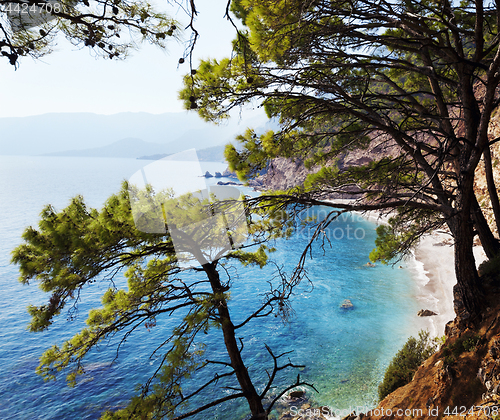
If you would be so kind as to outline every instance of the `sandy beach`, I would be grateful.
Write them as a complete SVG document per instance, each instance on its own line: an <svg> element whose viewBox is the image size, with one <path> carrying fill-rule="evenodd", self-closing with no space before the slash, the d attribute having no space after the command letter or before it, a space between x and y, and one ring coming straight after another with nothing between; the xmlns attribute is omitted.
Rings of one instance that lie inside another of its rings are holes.
<svg viewBox="0 0 500 420"><path fill-rule="evenodd" d="M453 240L449 233L439 231L422 237L414 253L414 258L409 264L409 268L413 272L418 288L417 300L421 303L421 309L428 309L438 314L436 316L417 318L416 322L420 329L428 329L432 336L444 336L445 325L455 317L453 302L453 287L456 283L454 260ZM381 215L377 212L363 212L362 216L378 224L386 223L391 215ZM474 252L477 267L487 258L480 246L475 246Z"/></svg>
<svg viewBox="0 0 500 420"><path fill-rule="evenodd" d="M422 307L422 309L429 309L437 313L437 316L429 317L430 325L429 329L432 335L441 336L444 334L444 330L446 323L454 319L455 315L453 307L453 287L456 283L456 278L454 268L454 255L452 238L449 234L442 232L435 232L422 238L415 252L416 265L421 264L424 274L423 283L419 288L421 291L421 295L417 297L424 304L429 302L429 307ZM479 245L474 248L474 253L477 266L486 259L484 252Z"/></svg>
<svg viewBox="0 0 500 420"><path fill-rule="evenodd" d="M453 305L453 287L456 282L456 278L454 270L454 253L452 241L449 234L435 232L422 238L415 252L414 256L416 261L414 263L422 270L420 274L417 278L420 294L416 297L422 304L422 309L428 309L439 314L422 320L428 322L428 328L432 336L443 336L446 323L454 319L455 315Z"/></svg>
<svg viewBox="0 0 500 420"><path fill-rule="evenodd" d="M409 261L408 268L413 271L413 275L418 286L417 299L421 304L421 309L427 309L435 312L437 316L419 317L415 314L417 326L421 329L428 330L432 336L443 337L446 324L455 318L453 302L453 288L456 283L454 260L453 240L450 234L442 231L437 231L423 237L415 250L413 258ZM391 213L381 214L377 211L368 211L364 212L356 212L365 218L378 224L387 224ZM477 267L487 259L481 246L474 246L474 253ZM344 199L346 200L329 200L333 202L339 202L348 203L354 200Z"/></svg>

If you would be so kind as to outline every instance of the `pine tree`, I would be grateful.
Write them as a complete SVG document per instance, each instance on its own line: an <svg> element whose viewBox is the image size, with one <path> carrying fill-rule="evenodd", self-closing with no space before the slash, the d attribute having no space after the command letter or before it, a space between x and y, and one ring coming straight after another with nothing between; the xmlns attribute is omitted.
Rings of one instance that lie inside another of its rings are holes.
<svg viewBox="0 0 500 420"><path fill-rule="evenodd" d="M266 346L272 360L268 383L259 384L260 393L253 383L242 355L243 341L238 341L238 330L254 319L274 314L286 317L290 308L288 299L303 276L299 271L292 277L280 276L278 281L269 280L270 287L259 306L237 325L232 322L230 306L239 304L229 300L232 279L228 275L221 277L218 270L227 260L264 267L271 249L265 244L269 239L288 235L288 224L285 213L277 211L267 219L259 217L247 226L247 214L242 207L242 201L208 201L190 193L173 199L168 191L158 192L149 187L142 190L125 183L121 191L108 199L100 211L87 208L82 197L75 197L66 208L60 211L48 206L42 211L38 229L29 226L23 234L24 242L13 251L12 261L19 265L21 283L37 282L42 290L51 295L46 304L28 307L31 316L30 331L37 332L49 328L55 317L67 312L72 315L96 281L110 284L101 299L102 307L90 310L86 322L87 326L60 346L54 345L43 353L37 372L46 379L56 379L62 371L66 371L69 384L74 385L93 356L89 353L103 341L113 336L122 337L116 345L118 354L123 341L134 338L132 334L138 327L154 328L162 318L172 317L178 321L172 331L166 331L159 349L151 349L151 353L162 354L160 367L143 385L141 391L124 410L103 413L103 419L134 418L162 418L183 419L235 398L246 398L253 419L267 419L275 401L286 392L298 385L308 385L299 380L284 389L264 407L263 403L277 374L283 369L298 367L290 362L281 364L280 359L287 354L276 355ZM210 360L204 359L203 336L218 329L222 330L227 360ZM220 367L217 374L194 391L184 392L184 385L194 373L207 367ZM158 207L172 222L159 227L154 219ZM231 392L217 399L215 390L230 385ZM242 226L241 216L250 237L237 239ZM200 393L206 396L204 403L197 406L191 401ZM229 249L225 249L220 235L233 238ZM225 216L215 219L225 224L210 222L215 214ZM120 286L120 274L126 279L126 286ZM156 228L145 230L145 220Z"/></svg>
<svg viewBox="0 0 500 420"><path fill-rule="evenodd" d="M195 75L186 76L184 89L180 95L188 109L194 104L201 117L216 122L227 118L231 109L250 103L264 108L268 116L279 120L279 131L259 134L250 130L240 137L241 151L229 146L225 154L241 178L251 177L267 168L272 158L283 157L303 161L307 167L320 167L319 171L308 179L302 188L275 198L286 203L315 204L335 194L348 194L359 199L354 203L324 204L348 210L377 210L398 209L390 226L383 231L384 245L374 257L391 257L409 249L424 233L441 226L448 227L455 241L455 309L462 319L479 317L482 309L482 289L472 250L474 235L478 235L488 256L499 254L499 244L487 224L473 190L475 170L481 159L490 167L489 150L488 125L499 100L497 91L500 80L499 18L500 10L496 4L483 2L413 1L380 2L366 1L301 1L233 0L231 9L244 26L239 32L231 59L201 61ZM387 149L387 157L363 165L340 168L336 162L352 151L368 148ZM497 202L496 189L491 175L488 179L492 203Z"/></svg>

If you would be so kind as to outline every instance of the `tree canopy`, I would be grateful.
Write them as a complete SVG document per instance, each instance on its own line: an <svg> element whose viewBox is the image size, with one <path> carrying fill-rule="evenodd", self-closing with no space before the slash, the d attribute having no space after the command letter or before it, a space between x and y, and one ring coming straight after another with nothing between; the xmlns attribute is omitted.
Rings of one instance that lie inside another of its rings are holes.
<svg viewBox="0 0 500 420"><path fill-rule="evenodd" d="M159 365L127 407L117 411L103 413L103 419L140 418L187 418L222 403L239 398L246 398L253 419L267 418L276 400L290 389L300 385L309 385L299 379L270 396L272 385L282 369L300 367L289 361L281 361L288 353L276 354L266 345L270 361L267 383L254 384L245 363L243 353L244 340L238 341L238 331L254 319L271 315L287 318L290 309L289 298L303 277L300 270L288 277L277 267L279 275L268 281L269 288L258 307L249 310L242 321L236 324L231 315L230 291L233 280L227 266L229 262L265 266L272 248L265 244L271 239L288 235L290 223L286 214L278 209L265 211L270 217L265 218L238 210L248 228L249 240L233 241L234 248L215 253L214 248L221 248L221 241L206 241L199 236L200 226L193 232L180 226L180 220L198 223L202 214L207 219L220 213L224 222L205 225L203 235L220 237L220 232L235 239L242 220L231 214L231 203L214 200L210 205L206 199L189 194L176 200L168 200L169 192L154 191L150 186L143 190L126 183L120 192L110 197L101 210L87 208L82 197L75 197L65 209L57 211L49 205L43 210L38 228L28 227L23 235L24 242L13 251L12 261L19 265L22 283L38 282L41 289L51 295L46 304L28 307L31 318L30 331L37 332L49 328L55 317L67 312L71 317L78 309L78 302L91 291L95 282L107 284L107 290L102 294L101 307L89 311L85 328L61 345L54 345L43 353L37 372L46 379L56 379L64 370L69 384L74 384L84 372L89 353L105 340L115 336L117 358L121 347L140 328L153 328L165 318L175 318L174 328L164 333L160 345L151 349L151 355L161 356ZM157 203L165 214L177 214L177 234L183 238L176 241L171 234L173 223L163 226L163 233L144 229L144 219L156 216L150 203ZM214 360L204 355L204 334L216 334L224 344L226 357ZM207 370L201 386L185 386L191 377ZM188 253L197 263L187 266L181 256ZM216 390L228 389L218 398ZM134 205L142 210L133 214Z"/></svg>
<svg viewBox="0 0 500 420"><path fill-rule="evenodd" d="M201 61L195 75L185 76L185 87L180 95L188 109L195 108L204 119L217 122L227 118L230 110L248 103L264 108L268 116L279 120L279 130L258 134L250 130L240 137L241 151L229 145L226 154L231 166L242 178L251 177L267 167L273 158L282 157L302 160L306 166L320 168L301 188L281 196L283 200L307 205L342 194L357 198L357 202L329 204L344 209L398 209L388 227L382 228L378 251L372 256L385 260L408 250L424 233L441 226L447 226L454 238L457 281L455 288L455 308L463 320L481 313L481 287L472 252L473 238L477 233L488 256L498 253L498 241L487 224L473 191L475 169L482 158L491 171L490 145L496 140L488 138L488 125L499 100L500 62L499 38L500 8L496 3L464 1L460 2L438 1L328 1L318 0L298 1L234 0L231 7L243 26L234 42L234 52L226 59ZM347 153L376 147L387 152L384 158L361 165L341 167L336 163ZM496 188L490 176L487 187L493 203L498 203Z"/></svg>
<svg viewBox="0 0 500 420"><path fill-rule="evenodd" d="M130 49L135 48L138 43L145 41L163 48L169 38L178 38L180 32L179 23L162 12L158 11L156 6L147 1L101 0L52 0L48 1L22 0L1 0L0 5L1 18L0 23L0 53L13 65L17 65L20 57L27 56L38 58L50 52L61 36L66 37L73 45L87 47L97 55L110 59L126 57ZM193 3L193 8L188 10L192 25L196 10Z"/></svg>

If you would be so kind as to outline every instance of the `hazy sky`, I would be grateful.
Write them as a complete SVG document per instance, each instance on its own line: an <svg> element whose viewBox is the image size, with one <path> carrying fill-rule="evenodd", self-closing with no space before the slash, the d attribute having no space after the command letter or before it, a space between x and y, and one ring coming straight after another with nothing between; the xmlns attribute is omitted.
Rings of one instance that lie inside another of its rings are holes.
<svg viewBox="0 0 500 420"><path fill-rule="evenodd" d="M181 111L183 106L176 96L182 85L182 76L188 72L188 63L178 66L178 59L182 56L185 46L173 40L168 44L167 51L145 44L137 51L133 51L131 57L121 61L94 58L87 48L77 49L64 39L55 48L54 52L39 60L23 57L17 70L5 60L0 60L0 76L1 84L0 117L15 117L42 114L50 112L90 112L102 114L111 114L121 112L144 112L157 113ZM196 25L201 35L195 54L195 58L224 57L230 53L231 41L235 35L233 27L224 18L226 0L198 0L199 17ZM182 10L170 8L172 17L185 24L189 21ZM186 31L185 37L186 41L190 33Z"/></svg>

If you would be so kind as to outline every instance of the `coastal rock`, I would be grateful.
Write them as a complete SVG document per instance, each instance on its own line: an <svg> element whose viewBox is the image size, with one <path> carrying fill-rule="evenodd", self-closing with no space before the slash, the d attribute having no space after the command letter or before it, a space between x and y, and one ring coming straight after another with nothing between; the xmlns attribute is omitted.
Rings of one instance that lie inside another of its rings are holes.
<svg viewBox="0 0 500 420"><path fill-rule="evenodd" d="M211 178L214 176L208 171L206 171L204 175L205 178Z"/></svg>
<svg viewBox="0 0 500 420"><path fill-rule="evenodd" d="M221 186L227 185L231 185L242 186L243 184L237 182L231 181L223 182L225 181L219 181L218 180L217 185L223 185Z"/></svg>
<svg viewBox="0 0 500 420"><path fill-rule="evenodd" d="M222 177L231 178L237 178L236 174L233 172L231 172L228 168L222 173Z"/></svg>
<svg viewBox="0 0 500 420"><path fill-rule="evenodd" d="M343 309L350 309L354 308L354 306L352 302L348 299L345 299L341 305L340 307Z"/></svg>
<svg viewBox="0 0 500 420"><path fill-rule="evenodd" d="M274 190L283 190L301 185L309 174L317 172L322 166L315 166L309 169L306 168L303 161L299 159L281 158L275 158L261 174L258 178L261 183L262 188ZM348 168L366 164L372 161L376 161L388 156L393 156L399 154L399 146L392 140L384 136L376 135L376 139L374 139L366 149L356 150L350 151L340 155L336 160L330 162L325 166L337 166L342 173ZM331 194L330 198L346 199L353 198L357 198L359 189L355 186L347 187L341 192Z"/></svg>
<svg viewBox="0 0 500 420"><path fill-rule="evenodd" d="M433 316L439 315L438 314L430 310L426 309L422 309L416 314L420 317L424 317Z"/></svg>
<svg viewBox="0 0 500 420"><path fill-rule="evenodd" d="M262 181L258 179L252 179L247 181L248 185L255 188L262 188L264 185Z"/></svg>
<svg viewBox="0 0 500 420"><path fill-rule="evenodd" d="M305 391L301 390L297 390L295 391L291 391L289 394L289 398L293 399L300 398L304 397L305 395Z"/></svg>
<svg viewBox="0 0 500 420"><path fill-rule="evenodd" d="M219 172L215 172L215 178L221 178L222 176L223 175Z"/></svg>
<svg viewBox="0 0 500 420"><path fill-rule="evenodd" d="M343 418L342 420L362 420L364 418L364 414L362 413L361 412L358 416L355 411L349 415Z"/></svg>

